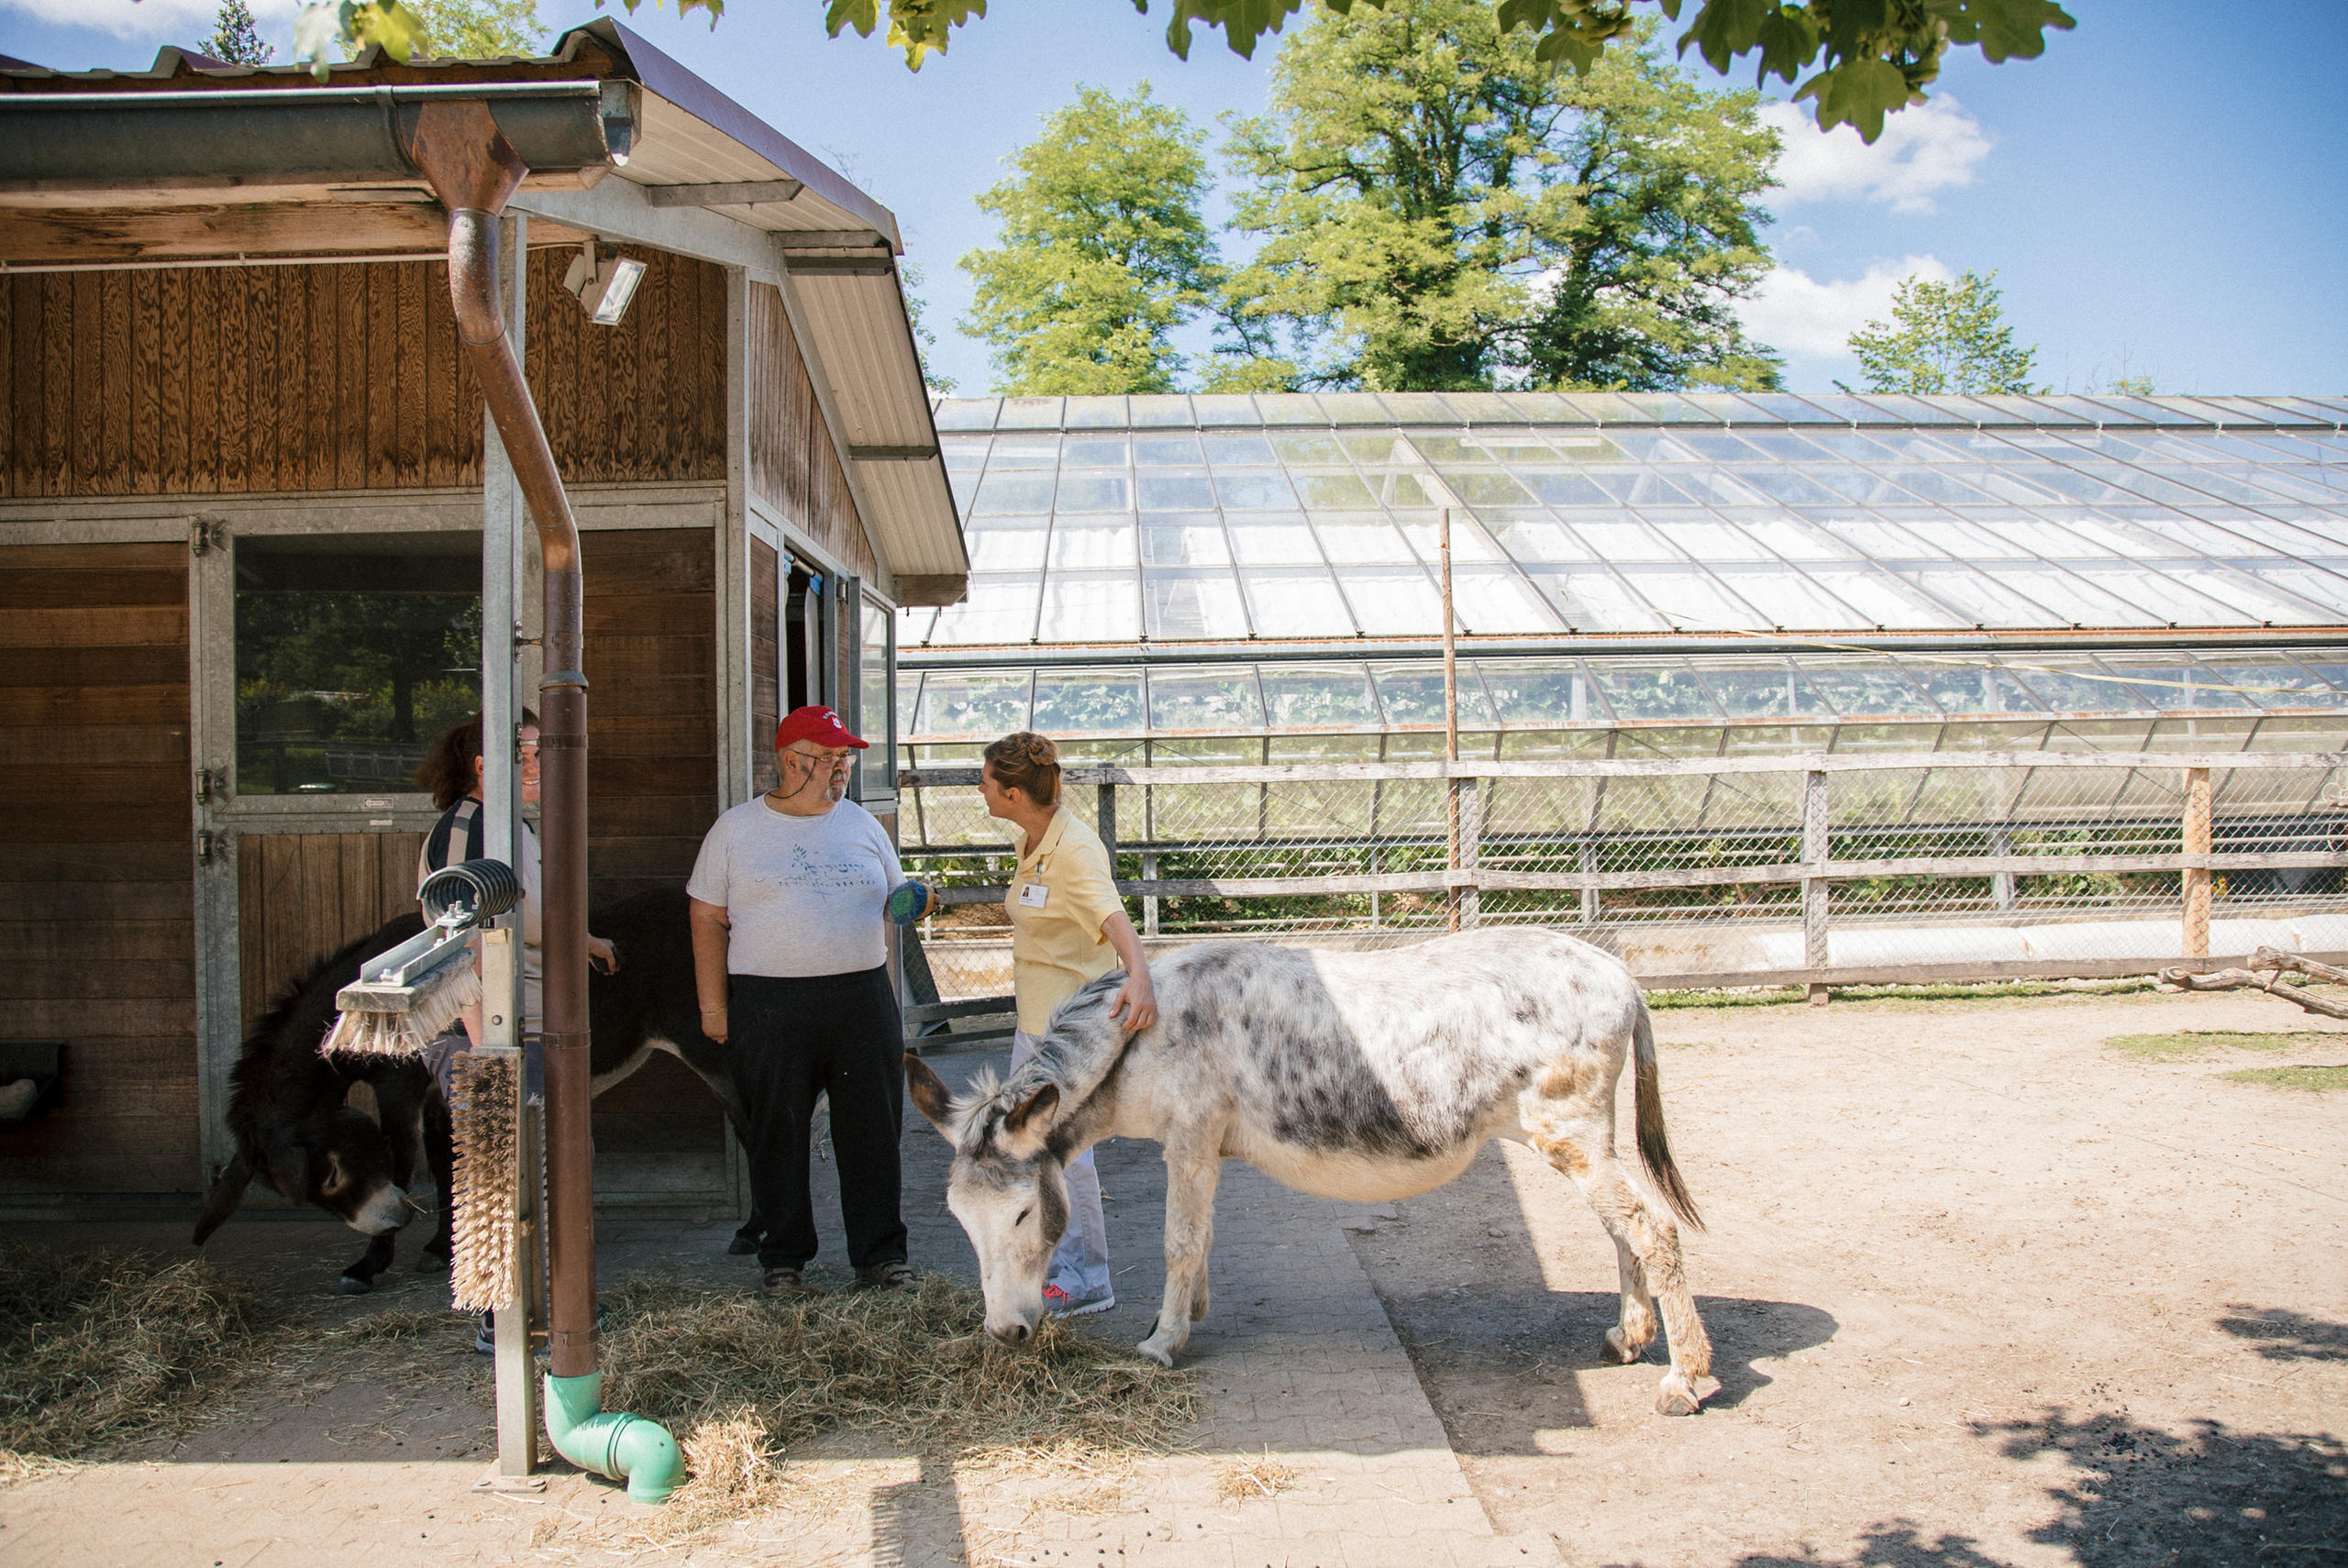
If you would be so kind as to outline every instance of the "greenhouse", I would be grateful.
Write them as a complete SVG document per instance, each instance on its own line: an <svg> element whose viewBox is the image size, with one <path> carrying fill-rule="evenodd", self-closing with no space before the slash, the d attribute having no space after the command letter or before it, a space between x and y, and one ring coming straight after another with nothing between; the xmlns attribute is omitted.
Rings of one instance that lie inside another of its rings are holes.
<svg viewBox="0 0 2348 1568"><path fill-rule="evenodd" d="M2348 745L2348 401L2156 398L1538 394L1292 395L947 400L936 414L974 568L963 603L900 616L897 717L906 850L982 880L1002 837L957 776L994 734L1029 727L1059 736L1070 761L1149 770L1109 801L1125 876L1148 888L1153 927L1374 926L1457 917L1456 896L1362 889L1419 867L1459 865L1456 788L1397 767L1446 756L1442 539L1449 537L1460 765L1490 765L1468 790L1479 919L1573 920L1627 949L1625 927L1795 919L1803 896L1829 897L1834 925L2084 920L2176 909L2191 870L2070 870L2078 856L2192 853L2187 767L2069 766L2084 755L2265 757L2209 778L2210 853L2237 859L2213 885L2220 917L2320 918L2332 949L2338 840L2342 778L2322 760ZM2050 875L1833 877L1830 895L1786 879L1686 885L1690 869L2036 854L2069 857ZM1199 898L1200 880L1318 877L1355 885L1321 898ZM1828 827L1804 849L1805 790L1823 791ZM1682 886L1588 886L1611 868ZM1989 754L2033 754L2041 765L1977 766ZM1213 782L1173 782L1178 768L1215 768Z"/></svg>

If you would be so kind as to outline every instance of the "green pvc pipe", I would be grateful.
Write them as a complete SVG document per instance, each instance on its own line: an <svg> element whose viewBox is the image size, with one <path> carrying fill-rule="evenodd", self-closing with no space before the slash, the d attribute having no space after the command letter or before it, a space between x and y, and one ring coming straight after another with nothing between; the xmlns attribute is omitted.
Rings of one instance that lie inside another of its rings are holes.
<svg viewBox="0 0 2348 1568"><path fill-rule="evenodd" d="M626 1483L630 1499L646 1504L662 1504L684 1480L684 1465L677 1441L662 1426L644 1417L602 1410L600 1372L574 1377L546 1376L545 1419L548 1435L560 1456L581 1468Z"/></svg>

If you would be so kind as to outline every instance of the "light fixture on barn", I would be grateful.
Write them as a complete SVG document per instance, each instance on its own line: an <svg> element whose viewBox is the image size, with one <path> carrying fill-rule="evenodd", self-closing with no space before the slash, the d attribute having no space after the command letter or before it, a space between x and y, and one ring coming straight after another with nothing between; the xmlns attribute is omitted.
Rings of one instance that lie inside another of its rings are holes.
<svg viewBox="0 0 2348 1568"><path fill-rule="evenodd" d="M563 285L578 298L593 324L617 326L628 309L647 266L643 261L621 256L615 246L592 238L584 242L567 272Z"/></svg>

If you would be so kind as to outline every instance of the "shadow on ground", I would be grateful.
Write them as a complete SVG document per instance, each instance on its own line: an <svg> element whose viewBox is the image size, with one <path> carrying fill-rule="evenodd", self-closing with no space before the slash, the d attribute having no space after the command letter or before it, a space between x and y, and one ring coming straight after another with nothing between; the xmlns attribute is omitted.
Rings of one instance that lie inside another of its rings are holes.
<svg viewBox="0 0 2348 1568"><path fill-rule="evenodd" d="M1354 1246L1459 1454L1536 1454L1539 1431L1591 1425L1575 1372L1615 1364L1602 1355L1603 1333L1617 1322L1621 1305L1609 1267L1599 1289L1565 1291L1551 1288L1502 1153L1488 1144L1463 1175L1445 1187L1379 1211L1399 1216L1357 1229ZM1722 1386L1706 1399L1708 1408L1732 1408L1771 1380L1755 1364L1823 1343L1838 1331L1833 1315L1807 1304L1697 1295L1697 1306L1714 1344L1713 1373ZM1599 1221L1567 1187L1568 1211L1596 1232ZM1660 1366L1665 1350L1659 1335L1646 1357Z"/></svg>
<svg viewBox="0 0 2348 1568"><path fill-rule="evenodd" d="M2330 1435L2241 1432L2214 1421L2197 1421L2181 1433L2108 1413L2077 1415L2058 1408L2024 1420L1973 1423L1975 1434L1998 1445L2004 1458L2025 1463L2053 1452L2066 1462L2068 1473L2048 1491L2058 1511L2029 1538L2065 1551L2083 1568L2268 1568L2286 1563L2322 1564L2348 1558L2348 1448ZM2004 1568L1968 1537L1949 1533L1929 1537L1909 1520L1894 1519L1871 1527L1848 1556L1752 1554L1735 1560L1742 1568Z"/></svg>
<svg viewBox="0 0 2348 1568"><path fill-rule="evenodd" d="M2329 1321L2286 1309L2258 1309L2237 1303L2230 1304L2231 1315L2220 1318L2216 1325L2230 1335L2254 1342L2255 1353L2265 1359L2278 1361L2348 1361L2348 1324ZM2348 1544L2344 1544L2341 1556L2348 1559Z"/></svg>

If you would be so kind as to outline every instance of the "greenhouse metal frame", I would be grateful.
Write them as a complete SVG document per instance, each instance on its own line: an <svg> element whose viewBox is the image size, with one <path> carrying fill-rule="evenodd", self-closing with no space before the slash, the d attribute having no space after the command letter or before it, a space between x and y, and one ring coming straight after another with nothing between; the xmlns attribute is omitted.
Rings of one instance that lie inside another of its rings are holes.
<svg viewBox="0 0 2348 1568"><path fill-rule="evenodd" d="M907 854L971 896L1002 875L1003 837L960 780L986 739L1022 727L1055 734L1072 765L1113 769L1072 803L1113 817L1124 877L1155 933L1383 940L1477 919L1571 924L1655 976L1855 972L1854 953L1908 966L2081 965L2104 971L2197 955L2178 914L2201 873L2221 938L2240 920L2303 950L2344 948L2340 753L2348 722L2348 405L2304 400L1794 398L1781 395L1299 394L1239 398L980 400L940 404L937 421L970 531L972 601L902 618L897 719ZM1448 519L1460 761L1445 778L1443 584L1435 541ZM1001 941L973 908L928 932L936 956ZM1465 868L1452 825L1464 809L1475 824Z"/></svg>

